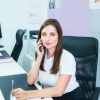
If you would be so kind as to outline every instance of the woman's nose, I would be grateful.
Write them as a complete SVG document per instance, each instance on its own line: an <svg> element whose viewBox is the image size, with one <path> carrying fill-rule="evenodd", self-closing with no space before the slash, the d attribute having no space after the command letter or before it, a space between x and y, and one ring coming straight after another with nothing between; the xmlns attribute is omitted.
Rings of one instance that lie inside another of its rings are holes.
<svg viewBox="0 0 100 100"><path fill-rule="evenodd" d="M46 40L49 40L51 38L48 36L47 35Z"/></svg>

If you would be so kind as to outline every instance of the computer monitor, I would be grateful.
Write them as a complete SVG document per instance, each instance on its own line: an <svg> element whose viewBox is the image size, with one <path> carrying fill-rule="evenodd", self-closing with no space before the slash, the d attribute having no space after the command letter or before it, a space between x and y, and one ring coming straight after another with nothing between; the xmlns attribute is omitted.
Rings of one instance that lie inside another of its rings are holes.
<svg viewBox="0 0 100 100"><path fill-rule="evenodd" d="M1 23L0 26L0 38L2 38L1 26Z"/></svg>
<svg viewBox="0 0 100 100"><path fill-rule="evenodd" d="M2 41L2 35L1 24L0 25L0 48L5 47L1 44L3 44Z"/></svg>

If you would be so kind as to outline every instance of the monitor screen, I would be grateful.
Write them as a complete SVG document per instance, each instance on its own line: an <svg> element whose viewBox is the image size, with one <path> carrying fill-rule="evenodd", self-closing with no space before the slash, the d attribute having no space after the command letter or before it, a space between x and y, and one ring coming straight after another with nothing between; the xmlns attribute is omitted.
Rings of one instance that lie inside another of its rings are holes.
<svg viewBox="0 0 100 100"><path fill-rule="evenodd" d="M0 38L2 38L1 28L1 24L0 27Z"/></svg>

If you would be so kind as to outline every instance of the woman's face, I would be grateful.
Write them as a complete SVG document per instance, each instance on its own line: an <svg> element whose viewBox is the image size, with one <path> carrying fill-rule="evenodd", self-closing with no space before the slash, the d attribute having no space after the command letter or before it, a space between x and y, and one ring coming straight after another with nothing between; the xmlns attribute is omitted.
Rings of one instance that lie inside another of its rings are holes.
<svg viewBox="0 0 100 100"><path fill-rule="evenodd" d="M41 32L41 39L44 46L48 49L55 49L58 42L58 35L57 31L55 27L51 25L47 25L49 26L44 27Z"/></svg>

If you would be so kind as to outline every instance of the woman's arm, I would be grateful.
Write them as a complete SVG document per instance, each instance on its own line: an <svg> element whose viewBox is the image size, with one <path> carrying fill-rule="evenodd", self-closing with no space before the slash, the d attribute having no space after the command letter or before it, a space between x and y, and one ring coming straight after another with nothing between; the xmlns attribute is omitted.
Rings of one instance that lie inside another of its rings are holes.
<svg viewBox="0 0 100 100"><path fill-rule="evenodd" d="M28 91L27 93L28 99L29 97L34 98L43 98L46 97L44 98L51 97L55 97L62 96L64 92L64 91L66 88L71 78L71 75L61 75L55 87L52 87L39 90Z"/></svg>
<svg viewBox="0 0 100 100"><path fill-rule="evenodd" d="M40 65L44 54L44 50L40 51L39 47L40 49L41 45L42 47L41 40L39 40L35 47L37 54L37 58L35 62L32 66L31 69L27 75L27 81L29 85L30 83L30 85L34 83L37 79Z"/></svg>
<svg viewBox="0 0 100 100"><path fill-rule="evenodd" d="M29 85L32 85L37 79L39 71L39 69L41 61L42 58L38 57L37 58L34 64L33 64L31 69L27 75L27 81Z"/></svg>
<svg viewBox="0 0 100 100"><path fill-rule="evenodd" d="M71 75L60 75L59 79L55 87L45 88L46 89L37 90L25 91L21 89L14 89L12 93L18 98L22 99L21 100L25 99L34 98L42 98L55 97L62 96L64 92L64 91L66 88L71 78Z"/></svg>

